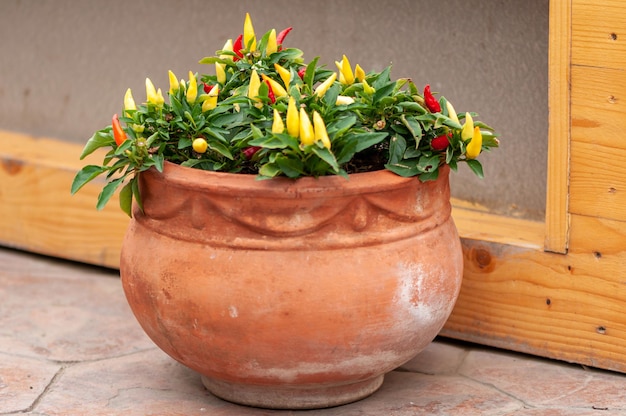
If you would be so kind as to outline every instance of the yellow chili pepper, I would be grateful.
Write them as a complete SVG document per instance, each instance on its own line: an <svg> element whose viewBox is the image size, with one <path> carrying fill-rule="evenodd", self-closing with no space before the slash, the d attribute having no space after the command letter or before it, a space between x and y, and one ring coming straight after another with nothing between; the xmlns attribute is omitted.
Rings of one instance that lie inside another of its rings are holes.
<svg viewBox="0 0 626 416"><path fill-rule="evenodd" d="M258 97L259 93L259 90L261 83L258 73L257 73L256 69L251 72L249 87L247 97L257 102L255 104L258 108L258 104L262 105Z"/></svg>
<svg viewBox="0 0 626 416"><path fill-rule="evenodd" d="M275 69L278 73L282 80L284 85L285 85L285 88L288 88L291 80L291 75L290 71L280 65L276 63L275 62L274 67Z"/></svg>
<svg viewBox="0 0 626 416"><path fill-rule="evenodd" d="M369 85L365 79L362 80L362 81L364 92L369 95L370 95L374 94L375 90L374 88Z"/></svg>
<svg viewBox="0 0 626 416"><path fill-rule="evenodd" d="M233 43L232 39L228 39L221 50L226 51L233 52ZM219 56L221 57L219 58L233 60L233 56L231 55L223 54Z"/></svg>
<svg viewBox="0 0 626 416"><path fill-rule="evenodd" d="M354 103L355 100L352 97L339 95L336 100L336 105L348 105Z"/></svg>
<svg viewBox="0 0 626 416"><path fill-rule="evenodd" d="M482 134L479 127L477 125L474 129L472 138L470 142L466 148L466 157L469 159L475 159L480 154L482 147Z"/></svg>
<svg viewBox="0 0 626 416"><path fill-rule="evenodd" d="M276 37L276 30L273 28L270 32L267 43L266 48L266 55L269 55L274 53L277 52L278 48Z"/></svg>
<svg viewBox="0 0 626 416"><path fill-rule="evenodd" d="M355 78L348 59L344 54L341 62L335 62L340 72L340 82L345 85L350 85L354 83Z"/></svg>
<svg viewBox="0 0 626 416"><path fill-rule="evenodd" d="M269 83L275 96L278 97L287 96L288 94L286 90L277 82L267 76L268 75L263 74L261 76L263 80Z"/></svg>
<svg viewBox="0 0 626 416"><path fill-rule="evenodd" d="M124 99L124 104L125 116L129 116L128 110L136 110L137 108L135 102L133 98L132 93L130 88L128 88L125 94Z"/></svg>
<svg viewBox="0 0 626 416"><path fill-rule="evenodd" d="M461 134L462 139L465 141L473 137L474 129L474 125L473 120L469 112L466 112L466 116L465 123L462 129Z"/></svg>
<svg viewBox="0 0 626 416"><path fill-rule="evenodd" d="M337 73L334 73L314 90L314 94L321 98L335 81L337 78Z"/></svg>
<svg viewBox="0 0 626 416"><path fill-rule="evenodd" d="M244 48L248 48L249 46L249 51L252 52L256 50L256 39L251 19L249 13L246 13L246 17L245 17L243 34Z"/></svg>
<svg viewBox="0 0 626 416"><path fill-rule="evenodd" d="M285 129L284 123L277 109L273 109L273 122L271 132L276 134L283 133Z"/></svg>
<svg viewBox="0 0 626 416"><path fill-rule="evenodd" d="M313 121L314 133L315 141L321 141L324 146L328 149L332 148L331 147L331 143L327 131L325 124L320 114L316 111L314 111L313 116Z"/></svg>
<svg viewBox="0 0 626 416"><path fill-rule="evenodd" d="M189 73L189 82L187 86L186 97L187 102L192 105L194 104L197 98L198 92L197 85L197 81L195 76L190 70Z"/></svg>
<svg viewBox="0 0 626 416"><path fill-rule="evenodd" d="M289 100L286 118L287 131L289 135L295 138L299 138L300 126L300 121L297 107L296 106L295 99L292 97L290 97Z"/></svg>
<svg viewBox="0 0 626 416"><path fill-rule="evenodd" d="M448 101L446 101L446 105L448 113L448 117L454 121L458 123L459 123L459 120L456 112L452 104Z"/></svg>
<svg viewBox="0 0 626 416"><path fill-rule="evenodd" d="M357 78L359 82L364 82L366 76L365 71L361 68L359 64L357 64L355 68L355 74L356 80Z"/></svg>
<svg viewBox="0 0 626 416"><path fill-rule="evenodd" d="M146 88L147 102L154 105L159 108L163 107L164 101L163 97L160 89L157 91L149 78L146 78Z"/></svg>
<svg viewBox="0 0 626 416"><path fill-rule="evenodd" d="M198 87L197 80L194 74L189 70L189 80L186 84L186 99L189 104L194 104L198 96Z"/></svg>
<svg viewBox="0 0 626 416"><path fill-rule="evenodd" d="M300 142L304 145L312 145L315 141L315 136L314 129L308 116L304 108L300 108L299 117L300 121L299 132Z"/></svg>
<svg viewBox="0 0 626 416"><path fill-rule="evenodd" d="M217 63L215 63L215 66L217 78L218 83L222 84L226 84L226 79L225 64Z"/></svg>
<svg viewBox="0 0 626 416"><path fill-rule="evenodd" d="M196 138L192 143L192 147L194 151L201 154L206 152L208 148L208 144L206 140L203 138Z"/></svg>
<svg viewBox="0 0 626 416"><path fill-rule="evenodd" d="M169 95L173 95L179 90L180 86L180 85L175 74L170 70L168 70L169 84L170 82Z"/></svg>
<svg viewBox="0 0 626 416"><path fill-rule="evenodd" d="M206 96L206 97L202 105L202 112L205 112L214 109L217 105L219 90L218 86L214 86L209 92Z"/></svg>

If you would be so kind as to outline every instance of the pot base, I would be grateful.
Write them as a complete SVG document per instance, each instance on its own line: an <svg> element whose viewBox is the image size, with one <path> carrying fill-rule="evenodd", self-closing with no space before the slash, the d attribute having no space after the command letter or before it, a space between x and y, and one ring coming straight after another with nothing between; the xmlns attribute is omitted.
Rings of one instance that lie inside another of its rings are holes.
<svg viewBox="0 0 626 416"><path fill-rule="evenodd" d="M312 409L332 407L349 403L362 399L374 393L382 384L385 375L380 375L370 379L348 384L305 388L286 386L282 387L274 385L247 385L220 381L201 376L202 382L209 392L222 399L238 404L256 407L274 409Z"/></svg>

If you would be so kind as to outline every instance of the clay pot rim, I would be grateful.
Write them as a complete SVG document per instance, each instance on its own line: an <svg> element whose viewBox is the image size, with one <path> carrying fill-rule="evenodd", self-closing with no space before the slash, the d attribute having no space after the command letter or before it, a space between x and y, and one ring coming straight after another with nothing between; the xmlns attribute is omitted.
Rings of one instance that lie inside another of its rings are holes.
<svg viewBox="0 0 626 416"><path fill-rule="evenodd" d="M335 175L317 177L306 177L295 179L281 177L264 180L258 180L256 174L246 174L208 171L181 166L171 162L165 161L162 173L153 168L143 173L155 176L161 180L166 180L169 186L173 186L181 188L196 188L217 193L231 193L235 188L239 192L244 192L251 196L255 195L266 196L279 195L283 198L290 197L301 198L305 197L316 198L321 192L329 196L335 193L343 195L384 192L405 187L412 182L426 186L438 184L443 180L448 181L449 168L446 164L439 168L439 176L438 180L421 183L417 177L403 177L387 170L382 170L351 174L348 179Z"/></svg>

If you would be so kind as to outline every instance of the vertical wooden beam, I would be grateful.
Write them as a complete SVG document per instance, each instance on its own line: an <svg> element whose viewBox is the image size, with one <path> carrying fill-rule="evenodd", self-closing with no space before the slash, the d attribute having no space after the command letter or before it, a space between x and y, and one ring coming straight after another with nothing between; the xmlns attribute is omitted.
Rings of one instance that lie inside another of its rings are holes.
<svg viewBox="0 0 626 416"><path fill-rule="evenodd" d="M566 253L568 248L569 230L569 216L568 207L571 115L570 110L571 48L572 0L550 0L549 35L549 116L548 161L546 215L545 250L558 253Z"/></svg>

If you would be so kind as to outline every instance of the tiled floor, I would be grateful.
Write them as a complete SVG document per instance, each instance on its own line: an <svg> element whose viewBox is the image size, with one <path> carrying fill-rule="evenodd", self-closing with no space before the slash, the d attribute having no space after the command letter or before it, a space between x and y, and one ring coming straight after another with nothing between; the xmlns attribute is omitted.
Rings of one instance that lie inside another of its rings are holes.
<svg viewBox="0 0 626 416"><path fill-rule="evenodd" d="M172 360L153 345L136 323L125 301L116 272L56 260L0 248L0 414L59 415L218 415L222 416L285 415L374 415L378 416L427 415L626 415L626 376L447 340L437 340L416 358L387 376L381 389L370 397L355 403L330 409L309 411L273 411L243 407L215 398L204 389L198 376Z"/></svg>

